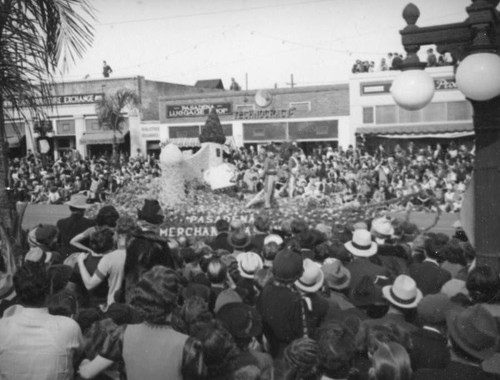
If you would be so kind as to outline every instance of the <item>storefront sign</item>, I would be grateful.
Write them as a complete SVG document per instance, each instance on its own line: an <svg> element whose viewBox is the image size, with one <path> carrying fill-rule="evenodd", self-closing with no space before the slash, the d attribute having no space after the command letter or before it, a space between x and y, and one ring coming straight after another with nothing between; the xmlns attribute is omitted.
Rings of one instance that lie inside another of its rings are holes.
<svg viewBox="0 0 500 380"><path fill-rule="evenodd" d="M241 111L235 112L235 119L246 119L244 120L253 119L276 119L289 118L293 116L295 108L289 108L287 109L263 109L255 110Z"/></svg>
<svg viewBox="0 0 500 380"><path fill-rule="evenodd" d="M57 96L53 96L42 98L36 98L35 100L36 104L40 106L45 105L61 105L84 104L92 104L102 99L103 95L102 93L95 93L91 94L74 94ZM27 102L20 101L20 106L29 106ZM12 106L12 103L9 101L4 101L5 106Z"/></svg>
<svg viewBox="0 0 500 380"><path fill-rule="evenodd" d="M361 95L384 94L389 93L392 83L390 82L384 82L386 83L366 84L361 84ZM456 81L455 78L438 78L434 80L435 90L437 91L446 90L450 90L457 89Z"/></svg>
<svg viewBox="0 0 500 380"><path fill-rule="evenodd" d="M141 127L141 137L144 138L159 138L160 134L160 126L143 126L145 127Z"/></svg>
<svg viewBox="0 0 500 380"><path fill-rule="evenodd" d="M200 104L178 105L167 105L166 112L167 118L195 117L200 116L207 116L212 108L215 108L218 115L227 115L232 113L232 103L215 103L213 104Z"/></svg>

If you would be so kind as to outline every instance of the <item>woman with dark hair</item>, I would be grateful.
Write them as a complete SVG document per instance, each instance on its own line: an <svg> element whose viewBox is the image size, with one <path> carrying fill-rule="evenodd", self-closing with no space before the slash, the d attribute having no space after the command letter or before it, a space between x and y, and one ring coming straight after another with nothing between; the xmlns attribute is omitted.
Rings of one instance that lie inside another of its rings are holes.
<svg viewBox="0 0 500 380"><path fill-rule="evenodd" d="M378 344L377 348L371 356L372 366L369 371L369 380L412 380L412 372L410 360L408 353L404 347L398 343L392 342Z"/></svg>
<svg viewBox="0 0 500 380"><path fill-rule="evenodd" d="M500 317L500 306L499 299L500 279L497 273L489 266L481 265L482 266L477 266L469 272L466 282L466 287L469 293L470 298L474 304L480 304L484 307L495 317Z"/></svg>
<svg viewBox="0 0 500 380"><path fill-rule="evenodd" d="M90 227L88 229L72 238L70 241L71 245L79 249L83 252L93 253L92 249L81 243L89 240L92 233L93 233L104 228L112 229L112 230L116 227L116 223L119 217L119 212L112 206L108 205L102 207L98 212L96 219L96 226Z"/></svg>
<svg viewBox="0 0 500 380"><path fill-rule="evenodd" d="M178 277L174 271L162 266L156 266L143 275L134 290L131 301L131 306L135 308L143 319L143 323L132 325L121 325L108 337L98 355L91 361L84 361L80 367L79 372L82 378L89 379L94 377L117 361L123 360L128 380L182 379L203 376L204 366L202 352L202 346L199 341L176 331L171 327L171 319L172 313L177 304L179 289L179 282Z"/></svg>
<svg viewBox="0 0 500 380"><path fill-rule="evenodd" d="M132 292L143 273L158 265L170 268L174 270L177 266L167 241L164 239L154 234L146 234L142 233L134 236L130 241L126 248L126 256L124 269L125 283L125 301L129 303Z"/></svg>

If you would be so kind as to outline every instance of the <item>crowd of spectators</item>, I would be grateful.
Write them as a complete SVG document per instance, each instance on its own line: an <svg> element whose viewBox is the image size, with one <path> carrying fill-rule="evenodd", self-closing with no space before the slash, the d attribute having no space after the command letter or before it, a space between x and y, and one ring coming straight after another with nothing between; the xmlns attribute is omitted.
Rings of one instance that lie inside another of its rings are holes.
<svg viewBox="0 0 500 380"><path fill-rule="evenodd" d="M149 219L147 210L154 200L145 203L138 219L120 215L112 206L102 206L95 220L85 219L85 211L89 206L83 194L74 194L70 199L71 215L54 225L39 225L29 233L30 248L21 258L23 263L13 275L13 288L8 287L5 263L12 262L3 249L0 275L0 377L4 379L71 379L76 372L79 378L118 379L304 379L397 380L426 379L494 379L499 373L498 363L500 306L498 295L500 280L493 268L477 260L464 232L458 225L453 236L430 232L422 233L412 223L383 216L358 221L335 231L333 221L312 226L302 219L274 220L264 211L255 214L251 235L240 220L217 220L218 235L210 240L182 236L168 239L156 233L163 218Z"/></svg>
<svg viewBox="0 0 500 380"><path fill-rule="evenodd" d="M381 145L371 153L361 147L344 149L321 144L307 155L293 144L298 165L292 179L291 164L286 151L279 156L278 182L276 186L277 197L321 200L332 207L353 204L378 203L416 194L405 202L404 206L436 211L438 207L447 212L455 212L460 210L466 186L471 177L475 149L451 142L446 148L439 144L416 147L412 141L404 145L399 143L390 149ZM120 156L118 167L108 158L73 159L70 155L62 157L53 163L38 160L32 155L11 161L9 178L11 192L17 201L38 203L61 204L68 201L72 194L83 192L88 195L89 202L102 202L111 193L130 182L147 176L156 177L161 174L157 158L137 154L131 157ZM252 146L235 149L224 159L236 166L238 174L234 180L236 190L241 193L255 194L263 188L262 170L265 158L265 150ZM288 184L294 180L293 188Z"/></svg>
<svg viewBox="0 0 500 380"><path fill-rule="evenodd" d="M374 61L357 59L352 68L352 73L364 73L378 71L399 70L404 60L404 56L400 53L394 52L395 53L389 52L386 57L381 58L379 65L377 67ZM428 48L427 51L427 58L426 56L427 67L445 66L454 65L454 61L452 57L449 53L441 54L436 54L432 48Z"/></svg>

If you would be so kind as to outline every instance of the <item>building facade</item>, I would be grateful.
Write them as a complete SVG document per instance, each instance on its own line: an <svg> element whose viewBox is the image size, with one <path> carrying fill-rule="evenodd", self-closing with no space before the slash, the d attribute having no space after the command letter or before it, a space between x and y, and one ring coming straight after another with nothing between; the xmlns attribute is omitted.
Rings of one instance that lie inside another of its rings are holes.
<svg viewBox="0 0 500 380"><path fill-rule="evenodd" d="M59 83L55 84L51 99L40 99L40 106L46 115L42 120L35 117L27 120L11 116L6 124L6 132L9 149L12 153L25 154L26 149L56 157L70 150L77 150L83 158L105 152L110 153L113 142L119 143L122 151L129 153L131 146L141 146L141 141L133 141L138 136L132 132L140 129L141 121L159 120L158 105L158 97L170 94L198 93L206 90L195 87L147 80L143 77L109 78ZM118 90L124 88L134 91L139 97L141 104L138 110L126 109L122 111L126 120L119 133L114 133L108 126L99 124L95 108L96 102L102 98L104 94L111 95Z"/></svg>
<svg viewBox="0 0 500 380"><path fill-rule="evenodd" d="M346 146L353 143L354 134L350 133L349 120L349 88L347 84L337 85L245 91L229 91L193 94L182 94L160 97L159 102L159 121L141 124L140 135L142 145L135 147L144 151L156 152L161 142L169 140L183 147L195 147L199 145L198 136L210 110L213 106L217 111L225 134L235 146L294 140L303 145L321 143Z"/></svg>
<svg viewBox="0 0 500 380"><path fill-rule="evenodd" d="M435 91L432 101L422 109L417 111L408 111L398 106L392 97L390 91L391 83L401 71L386 71L366 73L360 73L351 75L349 83L350 109L350 124L357 136L362 135L370 142L390 139L397 143L410 140L417 141L443 141L462 138L472 140L473 134L472 107L465 97L457 88L452 65L442 67L429 68L425 71L434 79Z"/></svg>

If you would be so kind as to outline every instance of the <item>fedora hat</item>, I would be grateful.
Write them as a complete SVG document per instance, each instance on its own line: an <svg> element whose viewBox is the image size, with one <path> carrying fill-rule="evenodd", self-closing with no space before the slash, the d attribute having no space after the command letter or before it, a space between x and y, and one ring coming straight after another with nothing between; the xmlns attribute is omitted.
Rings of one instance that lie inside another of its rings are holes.
<svg viewBox="0 0 500 380"><path fill-rule="evenodd" d="M452 310L447 317L447 322L448 332L452 340L463 350L472 356L478 359L484 360L494 355L498 348L499 334L498 327L495 319L482 305L476 305L466 309L460 310Z"/></svg>
<svg viewBox="0 0 500 380"><path fill-rule="evenodd" d="M253 279L256 272L263 268L263 262L260 256L253 252L245 252L239 254L236 258L238 264L238 268L240 275L244 278Z"/></svg>
<svg viewBox="0 0 500 380"><path fill-rule="evenodd" d="M370 276L364 275L355 287L350 291L349 298L352 304L357 307L367 307L373 305L380 305L387 304L383 297L381 289L375 284Z"/></svg>
<svg viewBox="0 0 500 380"><path fill-rule="evenodd" d="M377 250L377 244L372 241L371 233L364 229L358 229L353 232L352 240L344 244L345 248L352 254L359 257L370 257L376 254Z"/></svg>
<svg viewBox="0 0 500 380"><path fill-rule="evenodd" d="M402 274L397 277L392 285L388 285L382 288L383 296L393 305L406 309L415 308L423 298L422 292L417 287L414 279L406 275Z"/></svg>
<svg viewBox="0 0 500 380"><path fill-rule="evenodd" d="M89 198L83 194L73 194L68 202L64 203L67 205L73 208L80 209L86 209L90 207L91 205L87 203L87 199Z"/></svg>
<svg viewBox="0 0 500 380"><path fill-rule="evenodd" d="M251 239L250 237L245 231L241 230L236 230L227 237L229 245L238 250L244 250L250 246L251 244Z"/></svg>
<svg viewBox="0 0 500 380"><path fill-rule="evenodd" d="M297 288L305 292L312 293L316 292L320 289L324 282L324 275L319 264L307 258L303 260L303 268L304 270L302 276L294 283Z"/></svg>
<svg viewBox="0 0 500 380"><path fill-rule="evenodd" d="M349 270L345 268L340 260L336 259L328 259L321 268L325 278L325 280L329 288L337 290L341 290L346 288L349 286L351 278L351 274Z"/></svg>
<svg viewBox="0 0 500 380"><path fill-rule="evenodd" d="M217 318L233 337L238 338L251 338L261 334L262 330L262 319L258 312L252 307L242 302L234 302L226 304L220 308L216 314Z"/></svg>

